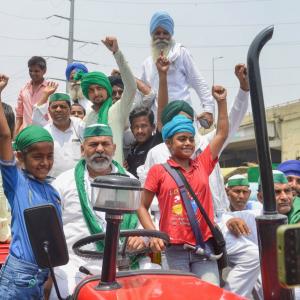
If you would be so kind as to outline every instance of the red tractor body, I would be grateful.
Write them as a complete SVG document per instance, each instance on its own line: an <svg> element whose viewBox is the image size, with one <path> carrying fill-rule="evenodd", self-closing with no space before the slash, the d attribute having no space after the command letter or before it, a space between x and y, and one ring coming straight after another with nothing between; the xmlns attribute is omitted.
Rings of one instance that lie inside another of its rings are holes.
<svg viewBox="0 0 300 300"><path fill-rule="evenodd" d="M234 294L216 286L203 281L192 274L182 273L171 271L159 271L153 272L149 270L147 271L121 272L117 274L117 281L121 286L122 288L105 291L97 288L100 280L100 276L90 276L83 280L77 287L73 295L75 300L88 300L92 299L101 300L138 300L149 300L153 299L158 300L168 300L166 299L179 300L183 299L192 300L200 300L198 299L213 300L219 299L226 300L240 300L245 298Z"/></svg>

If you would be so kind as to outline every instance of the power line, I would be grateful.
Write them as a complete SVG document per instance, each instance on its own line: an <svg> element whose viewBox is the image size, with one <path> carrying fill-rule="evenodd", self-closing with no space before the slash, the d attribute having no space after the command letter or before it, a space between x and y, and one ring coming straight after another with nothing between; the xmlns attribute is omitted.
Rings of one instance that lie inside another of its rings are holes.
<svg viewBox="0 0 300 300"><path fill-rule="evenodd" d="M187 45L188 48L228 48L245 47L249 47L249 44L216 44L206 45L202 44L204 45ZM0 35L0 38L14 40L24 40L37 41L41 41L46 40L50 38L57 38L61 39L69 41L68 40L68 38L56 35L52 35L45 38L22 38L6 36ZM300 41L286 41L284 42L277 42L269 43L268 46L296 46L300 45ZM149 48L149 45L147 44L125 43L121 43L123 47L134 48ZM95 45L96 46L101 45L101 43L94 41L86 41L82 40L74 39L74 42L79 42L79 43Z"/></svg>
<svg viewBox="0 0 300 300"><path fill-rule="evenodd" d="M0 35L0 38L14 40L24 40L37 41L46 40L46 38L23 38L6 36Z"/></svg>
<svg viewBox="0 0 300 300"><path fill-rule="evenodd" d="M187 2L189 1L183 2L173 2L175 1L169 2L156 2L150 1L152 2L142 1L118 1L100 0L102 1L96 0L88 0L91 2L97 2L113 4L120 4L147 5L191 5L195 6L202 5L225 4L247 3L267 2L271 2L272 0L236 0L216 1L207 1Z"/></svg>
<svg viewBox="0 0 300 300"><path fill-rule="evenodd" d="M12 17L14 17L26 20L33 20L37 21L38 19L38 21L43 20L46 18L44 17L45 18L41 17L29 17L23 16L12 14L6 12L0 11L0 14Z"/></svg>
<svg viewBox="0 0 300 300"><path fill-rule="evenodd" d="M237 28L248 27L269 26L269 23L264 23L242 24L179 24L176 23L176 28L211 28L226 27L228 28L233 27ZM83 22L99 23L106 24L118 25L137 26L149 26L149 23L137 23L127 22L103 20L93 19L79 18L75 18L76 21ZM70 18L54 14L50 16L42 17L26 17L19 15L11 14L1 11L0 10L0 14L12 17L28 20L42 21L51 19L52 17L56 17L68 20L70 20ZM289 21L285 22L281 22L273 23L274 26L289 25L295 25L300 24L300 21Z"/></svg>
<svg viewBox="0 0 300 300"><path fill-rule="evenodd" d="M249 27L267 26L271 25L269 23L243 24L177 24L176 22L176 28L207 28L212 27L210 28L225 27L236 27L234 28ZM91 19L79 18L75 18L76 21L87 22L96 23L100 23L116 25L140 26L144 26L148 27L150 25L147 23L137 23L125 22L117 21L101 20ZM272 24L275 26L286 25L295 25L300 24L300 21L291 21L289 22L280 22Z"/></svg>

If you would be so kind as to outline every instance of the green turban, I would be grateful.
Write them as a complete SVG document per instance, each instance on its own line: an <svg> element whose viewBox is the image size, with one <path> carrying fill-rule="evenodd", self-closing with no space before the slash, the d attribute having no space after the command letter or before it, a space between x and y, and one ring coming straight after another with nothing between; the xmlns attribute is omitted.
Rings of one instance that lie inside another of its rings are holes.
<svg viewBox="0 0 300 300"><path fill-rule="evenodd" d="M70 96L64 93L55 93L51 95L49 99L49 102L62 101L72 102L71 101Z"/></svg>
<svg viewBox="0 0 300 300"><path fill-rule="evenodd" d="M278 170L272 170L274 184L278 183L281 184L287 184L288 182L287 178L284 174L284 173ZM260 189L261 187L261 181L260 176L258 180L259 188Z"/></svg>
<svg viewBox="0 0 300 300"><path fill-rule="evenodd" d="M87 137L102 136L113 136L111 127L105 124L94 124L85 128L84 133L84 139L89 138Z"/></svg>
<svg viewBox="0 0 300 300"><path fill-rule="evenodd" d="M194 112L193 109L186 101L180 100L176 100L171 102L163 109L161 117L162 124L164 125L170 121L177 115L182 111L189 115L193 120L194 116Z"/></svg>
<svg viewBox="0 0 300 300"><path fill-rule="evenodd" d="M84 95L87 99L89 99L88 94L89 86L95 84L96 84L102 87L107 91L108 97L109 99L112 95L112 88L110 82L108 78L104 73L100 72L91 72L85 73L81 71L80 71L75 74L74 81L80 80L81 81L81 85L82 91Z"/></svg>
<svg viewBox="0 0 300 300"><path fill-rule="evenodd" d="M22 151L33 144L40 142L52 142L53 144L53 139L49 132L45 129L39 126L35 125L29 125L29 126L23 129L16 137L14 147L16 151Z"/></svg>
<svg viewBox="0 0 300 300"><path fill-rule="evenodd" d="M248 186L249 188L249 183L248 179L244 176L239 174L235 175L234 175L229 178L228 179L227 183L227 187L240 186Z"/></svg>
<svg viewBox="0 0 300 300"><path fill-rule="evenodd" d="M91 72L85 73L82 71L80 71L75 74L74 80L77 81L81 81L81 88L83 93L86 98L90 100L89 97L89 86L95 84L100 86L106 90L108 95L108 97L101 106L98 112L98 118L97 123L106 124L108 124L108 111L112 104L112 87L108 78L104 73L100 72Z"/></svg>

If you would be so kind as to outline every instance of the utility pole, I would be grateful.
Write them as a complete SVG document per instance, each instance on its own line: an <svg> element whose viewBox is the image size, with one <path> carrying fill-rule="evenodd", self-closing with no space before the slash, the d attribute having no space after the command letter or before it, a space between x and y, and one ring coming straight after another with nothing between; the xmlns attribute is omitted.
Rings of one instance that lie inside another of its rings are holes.
<svg viewBox="0 0 300 300"><path fill-rule="evenodd" d="M65 60L67 61L67 65L73 62L74 61L73 54L73 46L74 42L78 42L80 43L98 45L97 43L93 42L74 39L74 18L75 4L75 0L69 0L70 2L70 16L69 18L67 17L55 14L48 17L46 18L48 19L54 17L55 17L66 20L69 22L69 38L56 35L52 35L47 38L57 38L62 39L68 41L68 54L67 58L63 57L60 57L48 56L52 58ZM97 63L87 61L77 60L77 61L85 63L89 63L92 64L97 65ZM68 92L68 83L66 80L66 92Z"/></svg>
<svg viewBox="0 0 300 300"><path fill-rule="evenodd" d="M68 49L68 64L72 63L73 61L73 51L74 33L74 12L75 0L70 0L70 10L69 27L69 32Z"/></svg>

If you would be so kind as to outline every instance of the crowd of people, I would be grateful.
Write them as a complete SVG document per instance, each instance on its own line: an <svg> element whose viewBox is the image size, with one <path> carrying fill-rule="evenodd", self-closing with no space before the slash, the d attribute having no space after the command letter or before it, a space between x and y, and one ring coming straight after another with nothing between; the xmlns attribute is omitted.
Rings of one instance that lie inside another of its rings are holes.
<svg viewBox="0 0 300 300"><path fill-rule="evenodd" d="M151 55L144 61L140 78L135 77L115 37L107 36L102 42L115 58L118 69L114 69L109 76L99 71L89 71L85 65L75 61L68 65L65 72L69 93L60 92L61 87L55 82L45 80L47 69L45 58L34 56L27 62L31 80L21 89L16 105L15 116L12 107L2 102L1 94L9 82L8 75L0 74L0 160L2 187L0 191L0 242L10 242L9 256L0 271L0 289L1 299L43 299L45 292L46 298L56 299L55 291L51 287L48 269L39 269L30 244L23 213L25 209L43 204L53 204L62 221L70 258L67 265L54 269L62 296L66 297L72 293L76 285L85 275L78 270L81 265L95 275L101 272L99 263L76 256L71 246L82 237L106 231L105 213L92 210L92 195L91 184L96 177L116 173L138 178L142 185L141 204L136 214L125 215L120 229L144 228L164 231L170 236L170 244L167 248L161 239L132 237L128 241L128 248L137 250L149 245L153 252L163 252L164 268L192 272L204 280L245 297L263 299L260 274L260 267L255 217L262 214L263 196L258 182L257 201L248 201L251 193L247 175L234 175L224 184L218 159L238 129L248 109L249 89L246 66L238 63L233 70L240 84L236 97L228 114L227 109L227 92L225 87L217 85L210 88L200 73L188 49L174 40L174 21L168 13L159 11L154 14L150 22ZM300 160L290 160L280 164L273 173L277 210L288 217L289 224L300 223ZM228 265L226 277L215 258L214 233L209 224L217 225L225 238ZM201 113L194 111L190 88L195 90L202 107ZM206 135L199 134L199 124L205 128L216 126ZM103 243L96 243L91 249L103 251ZM178 177L185 182L183 187Z"/></svg>

